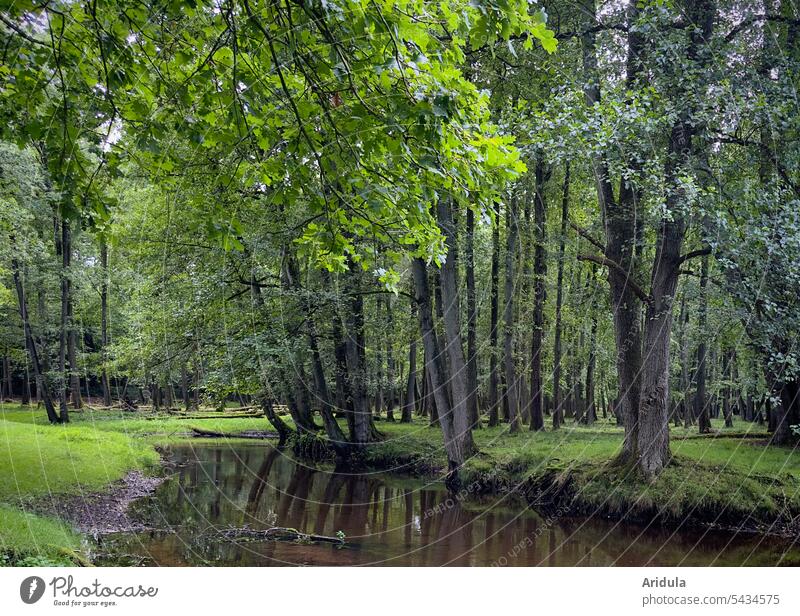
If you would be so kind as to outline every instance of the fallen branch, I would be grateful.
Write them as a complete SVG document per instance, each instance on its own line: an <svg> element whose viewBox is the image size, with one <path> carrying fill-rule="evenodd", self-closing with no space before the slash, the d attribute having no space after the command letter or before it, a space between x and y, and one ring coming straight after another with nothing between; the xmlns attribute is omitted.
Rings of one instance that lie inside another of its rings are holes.
<svg viewBox="0 0 800 616"><path fill-rule="evenodd" d="M191 426L193 436L207 438L227 438L250 439L262 440L267 439L278 439L278 433L263 431L252 431L229 434L207 430Z"/></svg>
<svg viewBox="0 0 800 616"><path fill-rule="evenodd" d="M304 543L328 543L338 545L345 545L344 537L307 534L292 528L278 527L274 527L264 530L252 529L246 526L244 527L232 527L220 532L224 538L233 540L243 538L255 540L274 541L292 541Z"/></svg>
<svg viewBox="0 0 800 616"><path fill-rule="evenodd" d="M228 414L224 415L168 415L160 414L148 416L144 419L151 420L167 419L174 420L182 420L229 419L258 418L264 415L260 413L241 413L233 415Z"/></svg>

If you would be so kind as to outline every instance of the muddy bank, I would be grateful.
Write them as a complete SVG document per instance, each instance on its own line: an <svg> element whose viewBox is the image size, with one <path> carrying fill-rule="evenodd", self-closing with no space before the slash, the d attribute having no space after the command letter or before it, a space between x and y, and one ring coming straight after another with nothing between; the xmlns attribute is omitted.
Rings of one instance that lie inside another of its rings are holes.
<svg viewBox="0 0 800 616"><path fill-rule="evenodd" d="M111 484L105 491L81 495L56 495L42 499L33 505L33 512L58 518L74 527L78 531L95 537L113 532L131 532L147 530L146 526L132 518L128 512L130 504L136 500L151 495L166 477L148 476L139 471L131 471L123 479Z"/></svg>

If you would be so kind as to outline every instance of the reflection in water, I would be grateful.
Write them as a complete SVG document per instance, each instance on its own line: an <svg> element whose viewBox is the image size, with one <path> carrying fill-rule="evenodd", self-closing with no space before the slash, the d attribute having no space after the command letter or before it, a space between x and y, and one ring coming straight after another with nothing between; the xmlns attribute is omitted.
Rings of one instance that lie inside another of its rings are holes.
<svg viewBox="0 0 800 616"><path fill-rule="evenodd" d="M476 566L673 565L772 565L779 562L789 542L727 533L669 532L598 520L540 516L524 507L501 499L479 505L450 498L440 484L385 474L348 475L295 462L287 453L259 445L237 445L235 450L224 446L178 447L171 452L177 472L160 486L154 497L135 503L136 513L159 531L111 536L100 546L105 564L135 562L143 557L145 564L172 565L359 565L363 564L417 566L442 565ZM346 547L266 541L227 541L218 536L221 529L246 526L258 529L280 526L326 535L346 534ZM795 548L783 558L782 564L797 564L799 553Z"/></svg>

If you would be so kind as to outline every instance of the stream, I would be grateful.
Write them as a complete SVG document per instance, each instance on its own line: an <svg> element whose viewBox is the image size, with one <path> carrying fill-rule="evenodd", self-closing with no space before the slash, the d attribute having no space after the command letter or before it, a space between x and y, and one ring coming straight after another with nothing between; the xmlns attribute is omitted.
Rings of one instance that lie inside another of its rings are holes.
<svg viewBox="0 0 800 616"><path fill-rule="evenodd" d="M229 445L203 444L174 446L168 451L175 471L152 495L133 503L131 513L154 530L106 535L96 541L96 562L101 565L224 566L323 565L456 566L628 566L787 565L800 563L800 550L786 539L703 529L667 530L595 518L545 517L507 497L460 502L450 497L440 482L387 473L341 474L324 465L311 466L293 459L290 454L260 443ZM322 535L345 537L345 545L224 538L221 533L228 528L246 526L255 530L279 526Z"/></svg>

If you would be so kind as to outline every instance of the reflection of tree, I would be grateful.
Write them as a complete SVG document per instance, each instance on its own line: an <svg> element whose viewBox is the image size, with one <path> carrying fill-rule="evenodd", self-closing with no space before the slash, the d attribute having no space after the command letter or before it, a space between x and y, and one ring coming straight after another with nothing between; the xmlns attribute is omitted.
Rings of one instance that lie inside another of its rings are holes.
<svg viewBox="0 0 800 616"><path fill-rule="evenodd" d="M265 456L257 473L254 481L249 492L247 500L246 513L251 516L255 516L260 501L269 476L270 472L279 452L275 449L270 449Z"/></svg>
<svg viewBox="0 0 800 616"><path fill-rule="evenodd" d="M296 513L296 507L292 507L293 503L298 502L301 510L304 510L310 488L314 470L307 467L301 464L295 464L288 486L285 491L279 492L277 508L276 507L278 525L285 525L287 520L290 519L290 513ZM299 523L294 525L302 527Z"/></svg>
<svg viewBox="0 0 800 616"><path fill-rule="evenodd" d="M413 492L409 489L403 489L404 501L404 547L407 549L411 547L411 543L413 520Z"/></svg>
<svg viewBox="0 0 800 616"><path fill-rule="evenodd" d="M347 476L337 473L330 473L326 483L323 497L318 507L315 528L315 532L319 534L324 534L325 530L325 525L329 512L336 501Z"/></svg>

